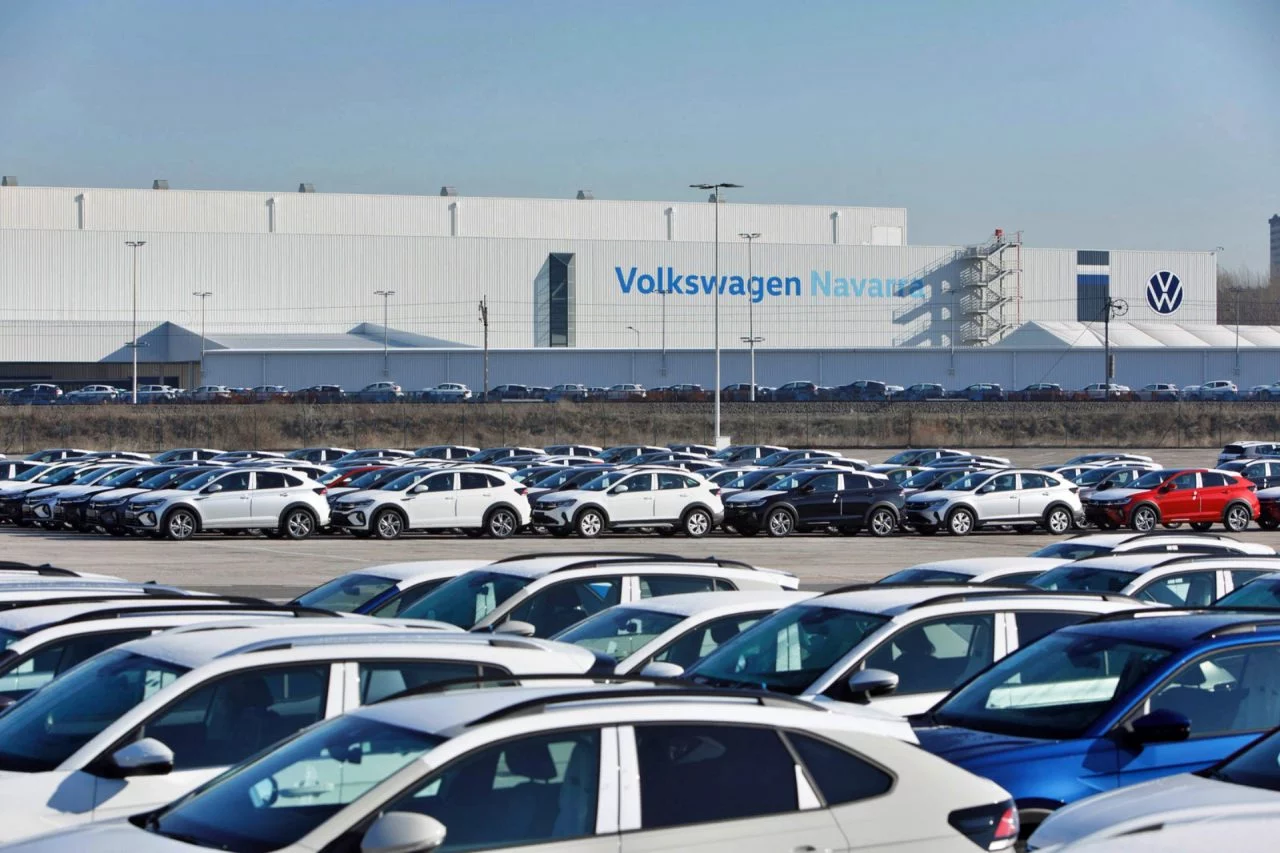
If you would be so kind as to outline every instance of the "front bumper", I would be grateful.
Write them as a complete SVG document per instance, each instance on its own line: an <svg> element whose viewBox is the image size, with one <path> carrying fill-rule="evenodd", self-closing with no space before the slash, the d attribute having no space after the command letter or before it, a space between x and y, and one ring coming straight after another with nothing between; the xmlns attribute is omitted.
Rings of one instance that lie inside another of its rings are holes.
<svg viewBox="0 0 1280 853"><path fill-rule="evenodd" d="M1105 504L1085 503L1083 507L1084 522L1095 525L1110 524L1121 526L1128 523L1128 504Z"/></svg>
<svg viewBox="0 0 1280 853"><path fill-rule="evenodd" d="M572 504L549 506L541 506L536 504L532 507L531 518L531 523L538 526L549 527L568 527L572 522Z"/></svg>
<svg viewBox="0 0 1280 853"><path fill-rule="evenodd" d="M933 528L940 527L944 520L941 507L914 507L907 505L902 513L902 525L909 527L924 527Z"/></svg>
<svg viewBox="0 0 1280 853"><path fill-rule="evenodd" d="M356 529L361 530L368 529L370 516L369 508L349 508L345 509L339 506L331 506L328 525L343 529Z"/></svg>
<svg viewBox="0 0 1280 853"><path fill-rule="evenodd" d="M0 520L8 521L12 523L22 520L23 516L23 509L24 501L22 497L0 500Z"/></svg>
<svg viewBox="0 0 1280 853"><path fill-rule="evenodd" d="M1259 505L1258 519L1273 521L1280 523L1280 501L1262 501Z"/></svg>
<svg viewBox="0 0 1280 853"><path fill-rule="evenodd" d="M764 524L765 506L736 506L732 504L726 504L723 514L722 523L737 528L761 528Z"/></svg>
<svg viewBox="0 0 1280 853"><path fill-rule="evenodd" d="M159 526L159 519L160 507L140 507L126 506L121 514L121 520L126 527L148 530L156 530Z"/></svg>

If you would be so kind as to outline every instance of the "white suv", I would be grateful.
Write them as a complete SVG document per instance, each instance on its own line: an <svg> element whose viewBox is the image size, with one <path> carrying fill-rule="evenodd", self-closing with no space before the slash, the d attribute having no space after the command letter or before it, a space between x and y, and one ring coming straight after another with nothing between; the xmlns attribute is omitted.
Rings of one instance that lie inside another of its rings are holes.
<svg viewBox="0 0 1280 853"><path fill-rule="evenodd" d="M515 688L462 689L381 703L326 722L239 767L193 795L143 818L62 832L23 845L23 853L116 853L123 850L176 853L205 850L353 853L357 851L628 851L699 850L707 853L839 850L950 853L1011 849L1019 830L1016 808L1005 790L901 740L879 735L888 727L868 710L837 714L788 698L747 691L719 694L651 685L569 684Z"/></svg>
<svg viewBox="0 0 1280 853"><path fill-rule="evenodd" d="M704 536L723 520L724 510L719 487L697 474L674 468L649 468L638 470L624 468L603 474L575 490L550 493L538 499L533 509L533 523L544 527L555 536L568 536L572 531L585 538L593 538L608 530L622 528L656 528L665 533L681 531L694 538Z"/></svg>
<svg viewBox="0 0 1280 853"><path fill-rule="evenodd" d="M473 535L486 534L495 538L508 538L530 523L530 509L525 487L495 469L421 467L409 470L377 488L351 492L336 499L332 505L331 522L335 527L347 530L359 538L395 539L408 530L460 528Z"/></svg>
<svg viewBox="0 0 1280 853"><path fill-rule="evenodd" d="M124 525L175 540L186 540L203 530L230 530L263 529L290 539L305 539L330 521L324 486L293 472L266 470L212 470L184 483L176 488L144 493L130 500L125 506L123 518Z"/></svg>
<svg viewBox="0 0 1280 853"><path fill-rule="evenodd" d="M985 525L1040 526L1057 536L1069 532L1083 516L1078 487L1049 472L1023 469L973 472L943 489L915 493L905 500L904 523L921 534L932 534L942 527L954 535L966 535Z"/></svg>
<svg viewBox="0 0 1280 853"><path fill-rule="evenodd" d="M172 801L227 769L312 724L409 689L460 679L605 671L606 662L584 649L550 641L473 635L357 619L257 621L196 624L114 647L64 674L0 715L0 842L7 842L66 826L133 815ZM282 801L298 803L327 790L300 778L279 793ZM359 775L347 781L359 789Z"/></svg>

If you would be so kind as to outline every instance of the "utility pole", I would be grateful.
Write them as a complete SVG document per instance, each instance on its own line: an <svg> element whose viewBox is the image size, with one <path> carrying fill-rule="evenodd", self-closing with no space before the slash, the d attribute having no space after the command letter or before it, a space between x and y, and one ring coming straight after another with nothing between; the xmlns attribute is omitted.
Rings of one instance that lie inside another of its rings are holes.
<svg viewBox="0 0 1280 853"><path fill-rule="evenodd" d="M374 294L383 298L384 304L384 357L383 374L384 378L389 378L389 298L397 292L393 290L377 290Z"/></svg>
<svg viewBox="0 0 1280 853"><path fill-rule="evenodd" d="M146 245L146 241L126 241L125 244L133 250L132 257L132 339L129 345L132 352L132 392L131 396L132 404L136 405L138 401L138 364L137 315L138 293L138 249Z"/></svg>
<svg viewBox="0 0 1280 853"><path fill-rule="evenodd" d="M1239 288L1234 288L1235 314L1235 369L1234 371L1237 377L1241 374L1240 344L1240 296L1241 292Z"/></svg>
<svg viewBox="0 0 1280 853"><path fill-rule="evenodd" d="M204 291L199 291L192 294L200 299L200 330L201 344L200 367L200 380L199 384L205 384L205 366L206 350L205 317L205 302L206 298L212 295L212 292Z"/></svg>
<svg viewBox="0 0 1280 853"><path fill-rule="evenodd" d="M755 344L764 341L763 337L756 337L754 333L753 308L755 300L751 285L753 277L752 250L753 242L761 236L761 232L753 232L749 233L740 233L739 237L747 241L748 249L748 270L747 283L749 332L747 337L740 339L749 344L750 360L750 402L756 402L756 367Z"/></svg>
<svg viewBox="0 0 1280 853"><path fill-rule="evenodd" d="M715 205L714 214L714 255L713 278L715 283L714 290L714 353L715 373L714 404L714 434L713 443L718 448L722 446L721 425L721 403L722 397L720 321L720 293L722 286L719 274L719 248L718 233L720 194L720 189L739 188L743 185L725 182L694 184L689 187L704 190L712 190L713 194L710 200Z"/></svg>
<svg viewBox="0 0 1280 853"><path fill-rule="evenodd" d="M1127 314L1129 306L1127 300L1107 297L1104 304L1103 320L1104 324L1104 399L1110 399L1110 387L1114 374L1113 364L1110 351L1109 336L1109 326L1112 319Z"/></svg>
<svg viewBox="0 0 1280 853"><path fill-rule="evenodd" d="M479 314L483 329L483 392L482 401L488 402L489 378L489 318L487 304L487 296L483 296L479 304Z"/></svg>

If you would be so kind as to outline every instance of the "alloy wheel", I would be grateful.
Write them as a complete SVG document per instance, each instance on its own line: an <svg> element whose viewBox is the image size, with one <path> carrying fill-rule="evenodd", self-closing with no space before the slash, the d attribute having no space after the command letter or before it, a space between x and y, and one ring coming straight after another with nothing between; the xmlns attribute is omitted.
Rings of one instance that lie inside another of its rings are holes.
<svg viewBox="0 0 1280 853"><path fill-rule="evenodd" d="M195 533L195 520L189 511L179 510L171 514L166 524L168 537L174 540L183 540L188 539Z"/></svg>
<svg viewBox="0 0 1280 853"><path fill-rule="evenodd" d="M515 532L517 525L516 517L509 509L498 509L491 514L487 526L489 535L494 538L507 538Z"/></svg>
<svg viewBox="0 0 1280 853"><path fill-rule="evenodd" d="M314 532L315 523L310 513L304 510L295 510L287 516L285 525L286 535L291 539L306 539Z"/></svg>
<svg viewBox="0 0 1280 853"><path fill-rule="evenodd" d="M1070 529L1072 521L1070 514L1065 510L1061 508L1057 508L1050 512L1047 521L1047 527L1050 532L1056 535L1060 535L1065 533Z"/></svg>
<svg viewBox="0 0 1280 853"><path fill-rule="evenodd" d="M892 535L896 530L896 521L892 513L886 509L879 509L872 515L868 526L872 535L878 537L884 537Z"/></svg>
<svg viewBox="0 0 1280 853"><path fill-rule="evenodd" d="M710 530L712 522L710 517L706 510L696 509L689 512L685 519L684 526L686 535L695 538L701 537L707 534Z"/></svg>
<svg viewBox="0 0 1280 853"><path fill-rule="evenodd" d="M793 532L795 524L793 519L790 513L782 509L772 511L767 520L767 529L770 536L777 537L784 537Z"/></svg>

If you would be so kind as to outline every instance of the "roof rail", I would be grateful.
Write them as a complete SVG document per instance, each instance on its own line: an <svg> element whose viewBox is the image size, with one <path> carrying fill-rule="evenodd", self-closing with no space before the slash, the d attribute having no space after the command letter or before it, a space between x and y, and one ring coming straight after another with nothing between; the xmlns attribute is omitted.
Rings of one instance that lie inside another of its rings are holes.
<svg viewBox="0 0 1280 853"><path fill-rule="evenodd" d="M1280 564L1280 554L1274 555L1234 553L1229 554L1196 552L1167 552L1173 556L1159 563L1159 567L1189 563L1226 560L1237 561L1259 562L1264 564L1270 562Z"/></svg>
<svg viewBox="0 0 1280 853"><path fill-rule="evenodd" d="M109 594L85 596L0 601L0 612L30 608L71 604L89 604L114 601L171 599L178 600L190 600L193 596L185 594L163 594L157 593L143 596L122 594ZM219 601L216 597L209 601Z"/></svg>
<svg viewBox="0 0 1280 853"><path fill-rule="evenodd" d="M1138 608L1099 614L1078 624L1089 624L1108 621L1117 621L1154 616L1181 615L1200 613L1211 613L1218 612L1216 608L1194 607L1158 607Z"/></svg>
<svg viewBox="0 0 1280 853"><path fill-rule="evenodd" d="M703 558L695 557L642 555L634 560L628 557L613 559L586 559L553 569L551 573L619 564L667 563L688 564L711 564L724 568L735 568L753 571L760 570L756 567L743 561L710 556Z"/></svg>
<svg viewBox="0 0 1280 853"><path fill-rule="evenodd" d="M241 600L215 600L207 604L202 603L191 607L172 608L158 607L123 606L88 611L51 623L45 627L145 615L193 615L224 612L233 613L253 612L289 614L299 617L342 618L337 612L312 607L276 604L265 600L245 599Z"/></svg>
<svg viewBox="0 0 1280 853"><path fill-rule="evenodd" d="M1010 587L1002 590L998 589L960 593L946 594L909 605L906 610L912 610L928 606L1003 597L1028 597L1032 596L1055 597L1086 598L1110 602L1140 604L1139 600L1131 596L1118 593L1075 590L1046 590L1034 587Z"/></svg>
<svg viewBox="0 0 1280 853"><path fill-rule="evenodd" d="M50 564L35 565L13 561L0 561L0 573L32 573L42 576L65 576L80 577L79 573L73 570L54 566Z"/></svg>
<svg viewBox="0 0 1280 853"><path fill-rule="evenodd" d="M988 586L977 582L933 581L913 581L902 583L863 582L845 585L821 592L819 597L850 592L873 590L914 589L953 589L974 586ZM1011 589L1018 589L1027 588L1021 585L1009 584L1006 586Z"/></svg>
<svg viewBox="0 0 1280 853"><path fill-rule="evenodd" d="M628 557L676 560L680 558L672 554L641 552L615 551L553 551L555 552L535 553L516 555L495 560L492 565L504 564L544 558L563 558L580 557L584 560L605 557Z"/></svg>
<svg viewBox="0 0 1280 853"><path fill-rule="evenodd" d="M415 629L405 626L397 626L393 630L328 634L322 633L260 640L229 649L216 656L222 658L245 654L286 650L300 647L319 646L334 644L395 643L429 641L433 642L437 640L454 642L490 644L487 636L454 630L450 630L442 625L426 623Z"/></svg>

